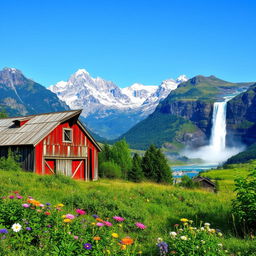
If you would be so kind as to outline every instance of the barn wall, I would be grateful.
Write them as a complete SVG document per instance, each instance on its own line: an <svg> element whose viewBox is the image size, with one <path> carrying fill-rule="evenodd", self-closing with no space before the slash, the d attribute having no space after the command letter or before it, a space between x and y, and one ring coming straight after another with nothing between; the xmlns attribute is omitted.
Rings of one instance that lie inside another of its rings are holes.
<svg viewBox="0 0 256 256"><path fill-rule="evenodd" d="M34 169L34 149L32 145L26 145L22 146L8 146L0 147L0 157L7 157L9 149L17 156L17 160L21 163L21 167L25 170L30 171L32 172Z"/></svg>
<svg viewBox="0 0 256 256"><path fill-rule="evenodd" d="M55 171L62 171L62 170L57 170L57 168L62 168L63 170L63 173L69 176L73 176L78 179L88 179L90 176L94 181L98 176L97 163L97 149L91 141L77 123L72 124L67 121L57 127L36 146L36 170L35 170L38 174L42 174L49 173L49 165L53 163L49 161L55 159ZM72 129L72 142L63 142L63 128L67 128ZM89 151L93 154L90 157ZM79 160L82 163L79 167ZM91 173L88 173L90 169L91 166ZM70 165L72 169L68 170ZM75 170L77 170L75 174L74 173Z"/></svg>

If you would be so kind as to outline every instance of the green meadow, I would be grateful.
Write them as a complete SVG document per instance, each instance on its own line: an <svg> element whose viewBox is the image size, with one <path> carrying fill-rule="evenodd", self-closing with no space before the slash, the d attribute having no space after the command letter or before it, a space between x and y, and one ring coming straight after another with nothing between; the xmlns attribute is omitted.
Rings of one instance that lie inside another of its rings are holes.
<svg viewBox="0 0 256 256"><path fill-rule="evenodd" d="M86 211L88 215L96 214L102 218L110 218L113 216L122 216L128 224L126 229L122 231L140 242L140 249L143 255L159 255L156 246L156 241L160 236L163 240L168 239L169 232L174 230L174 225L180 222L180 218L186 218L193 221L195 225L199 227L206 222L210 223L213 228L221 230L223 237L221 238L223 245L230 253L229 255L256 255L256 241L251 237L243 239L236 235L236 225L231 213L232 198L235 198L234 187L234 179L238 177L245 177L250 169L256 167L256 161L248 164L230 166L230 169L215 170L204 173L204 175L213 179L217 179L220 185L220 190L217 194L200 189L187 189L169 185L161 185L147 182L139 183L134 183L121 180L110 180L104 179L94 182L75 181L63 176L39 176L32 173L17 171L8 172L6 171L0 171L1 182L0 191L0 197L12 195L13 191L17 191L25 198L31 196L35 199L43 203L49 202L53 205L60 203L64 204L66 211L73 211L78 208ZM148 227L142 231L133 228L132 223L136 222L142 223Z"/></svg>

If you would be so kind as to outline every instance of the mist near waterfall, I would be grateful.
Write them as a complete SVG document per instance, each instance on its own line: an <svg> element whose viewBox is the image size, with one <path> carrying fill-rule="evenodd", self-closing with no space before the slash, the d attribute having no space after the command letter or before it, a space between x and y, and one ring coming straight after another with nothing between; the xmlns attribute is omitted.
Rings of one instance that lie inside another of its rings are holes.
<svg viewBox="0 0 256 256"><path fill-rule="evenodd" d="M237 154L245 149L245 146L241 145L238 145L234 147L226 147L226 111L227 101L231 98L227 98L222 102L215 102L213 108L212 127L210 140L209 145L201 147L197 149L186 149L181 153L187 157L196 159L195 158L203 160L206 164L221 164L231 157Z"/></svg>

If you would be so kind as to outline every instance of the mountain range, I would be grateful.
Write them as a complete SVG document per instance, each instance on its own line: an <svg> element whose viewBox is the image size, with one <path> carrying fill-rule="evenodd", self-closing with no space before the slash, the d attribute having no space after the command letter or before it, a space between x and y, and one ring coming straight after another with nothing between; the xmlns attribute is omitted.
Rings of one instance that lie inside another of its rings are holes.
<svg viewBox="0 0 256 256"><path fill-rule="evenodd" d="M163 81L159 86L153 85L149 85L149 86L136 83L126 88L120 88L112 82L98 77L94 79L85 69L80 69L71 76L68 81L61 81L56 84L49 87L52 92L56 93L60 100L64 101L72 109L83 109L82 115L85 122L90 129L95 132L106 138L116 138L128 130L137 123L145 118L154 111L160 101L167 97L170 92L176 89L181 82L188 81L185 75L179 76L176 80L170 79Z"/></svg>

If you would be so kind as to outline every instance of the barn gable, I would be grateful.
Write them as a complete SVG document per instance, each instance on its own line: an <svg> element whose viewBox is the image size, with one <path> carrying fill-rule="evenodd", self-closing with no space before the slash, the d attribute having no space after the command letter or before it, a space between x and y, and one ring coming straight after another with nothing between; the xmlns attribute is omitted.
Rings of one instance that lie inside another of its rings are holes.
<svg viewBox="0 0 256 256"><path fill-rule="evenodd" d="M33 171L39 174L47 174L60 173L74 178L88 180L94 180L98 178L98 153L101 149L97 143L84 126L78 119L82 110L70 111L51 113L22 117L0 119L0 131L3 136L0 137L0 154L7 151L6 148L18 148L22 153L22 148L29 147L33 154L29 154L33 159ZM31 171L31 160L30 162L30 168L24 168Z"/></svg>

